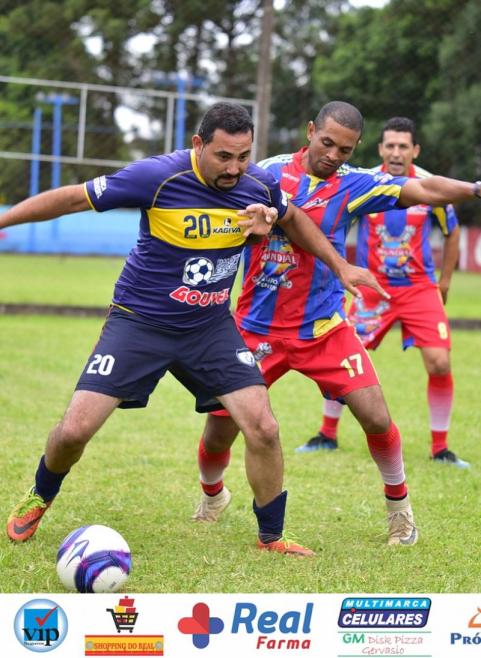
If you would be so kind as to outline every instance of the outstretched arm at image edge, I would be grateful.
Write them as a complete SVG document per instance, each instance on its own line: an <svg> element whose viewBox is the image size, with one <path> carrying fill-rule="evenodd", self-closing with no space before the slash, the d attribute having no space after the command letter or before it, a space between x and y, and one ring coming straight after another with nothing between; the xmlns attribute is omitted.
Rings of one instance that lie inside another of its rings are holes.
<svg viewBox="0 0 481 658"><path fill-rule="evenodd" d="M63 215L69 214L91 209L83 184L65 186L44 192L24 200L12 207L0 216L0 228L4 228L20 224L31 222L38 222L56 218Z"/></svg>
<svg viewBox="0 0 481 658"><path fill-rule="evenodd" d="M399 205L403 207L420 204L425 204L433 206L442 206L451 203L456 203L476 198L474 183L438 176L432 176L422 179L416 179L412 178L405 182L401 189L399 199Z"/></svg>

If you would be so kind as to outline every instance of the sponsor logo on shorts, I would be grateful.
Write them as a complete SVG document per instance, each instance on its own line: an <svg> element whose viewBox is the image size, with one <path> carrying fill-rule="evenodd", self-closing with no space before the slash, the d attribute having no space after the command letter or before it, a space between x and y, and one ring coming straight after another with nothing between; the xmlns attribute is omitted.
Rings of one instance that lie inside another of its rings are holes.
<svg viewBox="0 0 481 658"><path fill-rule="evenodd" d="M251 367L253 367L256 365L256 361L251 351L246 348L236 349L236 357L241 363Z"/></svg>
<svg viewBox="0 0 481 658"><path fill-rule="evenodd" d="M272 354L272 347L270 343L266 342L259 342L253 354L256 361L257 362L261 361L265 356Z"/></svg>

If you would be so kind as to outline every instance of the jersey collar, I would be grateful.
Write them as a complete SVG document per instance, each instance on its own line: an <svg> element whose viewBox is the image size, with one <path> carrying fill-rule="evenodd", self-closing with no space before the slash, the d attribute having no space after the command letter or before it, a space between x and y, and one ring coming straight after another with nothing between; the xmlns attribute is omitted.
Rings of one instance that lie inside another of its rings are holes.
<svg viewBox="0 0 481 658"><path fill-rule="evenodd" d="M194 149L191 149L190 154L192 169L195 175L199 180L201 183L207 187L207 183L206 182L203 178L198 167L195 151Z"/></svg>
<svg viewBox="0 0 481 658"><path fill-rule="evenodd" d="M411 164L408 172L407 177L413 178L417 177L416 173L415 164ZM387 173L387 168L385 164L383 163L380 168L380 169L383 173Z"/></svg>

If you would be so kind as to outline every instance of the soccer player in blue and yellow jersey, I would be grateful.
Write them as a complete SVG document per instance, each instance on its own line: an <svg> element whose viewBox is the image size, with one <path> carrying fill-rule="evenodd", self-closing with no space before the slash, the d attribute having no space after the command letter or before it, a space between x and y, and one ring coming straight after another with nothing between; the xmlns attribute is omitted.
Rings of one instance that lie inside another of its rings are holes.
<svg viewBox="0 0 481 658"><path fill-rule="evenodd" d="M431 456L434 462L449 464L466 469L470 465L449 449L447 439L453 402L453 381L450 362L450 330L445 308L452 275L457 262L459 247L459 227L453 207L420 204L414 207L364 214L360 218L357 242L356 262L372 272L392 297L387 300L369 290L364 290L362 298L356 298L349 311L349 317L366 349L376 349L396 321L400 323L402 331L402 345L404 349L413 346L419 348L427 374L427 396L431 429ZM424 179L431 175L413 162L420 152L414 122L407 117L392 117L383 127L378 151L384 163L377 170L391 174ZM313 450L320 447L337 448L337 426L343 408L340 403L328 401L325 405L323 423L319 433L305 444L304 450ZM444 252L439 282L436 278L431 246L429 240L433 227L439 227L444 237Z"/></svg>
<svg viewBox="0 0 481 658"><path fill-rule="evenodd" d="M369 271L349 265L318 232L305 214L286 200L277 182L268 172L250 162L254 128L249 113L238 104L218 103L209 108L192 140L193 148L140 160L111 175L98 177L82 185L67 186L43 193L19 203L0 217L0 228L32 221L41 221L92 208L98 212L120 207L140 209L139 237L116 284L111 308L98 342L88 360L62 420L51 431L31 489L10 515L6 532L13 541L25 541L34 534L42 517L59 491L63 479L81 456L88 442L117 407L145 407L160 378L169 370L195 397L198 411L226 407L244 434L246 442L246 471L255 496L254 504L259 526L259 548L311 556L311 550L282 540L286 493L282 491L283 466L277 423L271 412L264 381L229 312L229 296L245 241L250 234L267 235L276 216L287 235L330 265L352 293L357 294L356 284L371 284L383 292Z"/></svg>
<svg viewBox="0 0 481 658"><path fill-rule="evenodd" d="M399 431L391 419L371 359L344 314L344 292L336 276L314 257L292 242L279 224L262 243L246 248L246 273L237 308L236 320L247 345L256 356L268 387L289 370L296 370L313 380L328 400L343 398L364 429L370 451L383 479L388 517L388 541L389 545L414 544L418 536L407 492ZM273 157L260 164L274 175L291 201L306 212L319 233L324 233L341 254L345 254L345 239L350 226L359 214L372 213L420 204L440 205L478 196L480 185L438 177L418 179L355 169L346 164L361 137L362 117L356 107L346 103L335 101L324 106L307 128L308 144L296 153ZM235 421L226 411L210 413L197 451L203 497L192 518L202 521L216 521L231 496L223 485L223 473L229 461L230 447L239 431Z"/></svg>

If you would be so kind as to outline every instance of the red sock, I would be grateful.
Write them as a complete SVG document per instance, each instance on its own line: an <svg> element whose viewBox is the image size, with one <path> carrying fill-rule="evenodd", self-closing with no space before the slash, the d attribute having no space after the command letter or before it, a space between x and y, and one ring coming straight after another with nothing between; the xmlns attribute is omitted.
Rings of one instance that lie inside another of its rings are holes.
<svg viewBox="0 0 481 658"><path fill-rule="evenodd" d="M323 422L319 432L323 434L327 437L334 440L337 439L337 428L343 409L343 405L335 400L326 400L324 402L324 407Z"/></svg>
<svg viewBox="0 0 481 658"><path fill-rule="evenodd" d="M432 443L431 450L433 455L447 448L447 437L449 429L454 393L453 379L451 373L443 375L436 375L432 374L428 376L427 394L431 425L431 433Z"/></svg>
<svg viewBox="0 0 481 658"><path fill-rule="evenodd" d="M322 425L320 429L320 433L324 434L327 438L336 439L337 437L337 427L339 422L339 418L335 418L324 415Z"/></svg>
<svg viewBox="0 0 481 658"><path fill-rule="evenodd" d="M224 485L223 480L223 475L225 470L229 463L231 453L230 448L221 452L208 452L205 447L203 437L201 437L198 448L198 463L200 474L200 483L203 491L208 495L213 496L217 494L222 490Z"/></svg>
<svg viewBox="0 0 481 658"><path fill-rule="evenodd" d="M367 440L369 449L372 456L377 465L384 483L384 492L387 497L395 499L404 498L407 494L407 490L405 479L400 434L396 425L392 421L386 433L374 434L366 433Z"/></svg>

